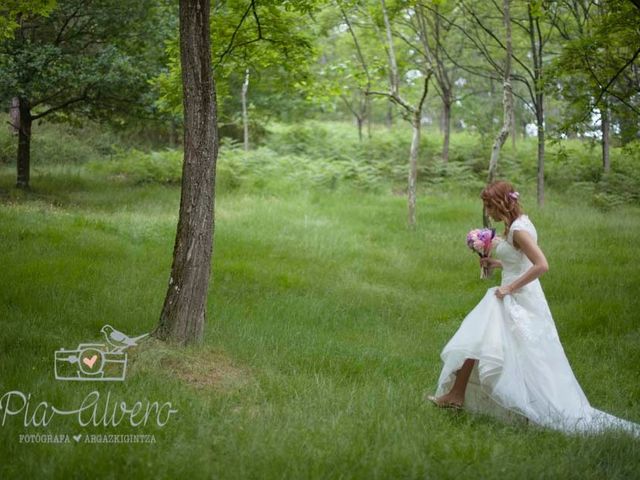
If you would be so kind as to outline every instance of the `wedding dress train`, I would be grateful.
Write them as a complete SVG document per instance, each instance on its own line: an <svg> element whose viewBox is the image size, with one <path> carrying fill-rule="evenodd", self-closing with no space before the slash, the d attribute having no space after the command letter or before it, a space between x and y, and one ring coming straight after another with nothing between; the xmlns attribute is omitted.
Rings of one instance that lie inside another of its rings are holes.
<svg viewBox="0 0 640 480"><path fill-rule="evenodd" d="M486 413L507 420L528 420L535 424L570 433L595 433L614 428L624 430L640 438L640 425L614 416L591 406L574 375L559 339L553 319L539 281L536 279L502 300L495 296L496 287L490 288L476 307L465 317L458 330L442 350L441 358L444 363L438 383L436 397L449 392L455 380L455 373L467 358L476 359L467 386L464 403L465 410ZM507 285L524 273L532 264L525 254L513 246L513 231L525 230L537 241L537 231L527 215L523 214L512 223L506 239L497 239L496 254L503 264L501 285Z"/></svg>

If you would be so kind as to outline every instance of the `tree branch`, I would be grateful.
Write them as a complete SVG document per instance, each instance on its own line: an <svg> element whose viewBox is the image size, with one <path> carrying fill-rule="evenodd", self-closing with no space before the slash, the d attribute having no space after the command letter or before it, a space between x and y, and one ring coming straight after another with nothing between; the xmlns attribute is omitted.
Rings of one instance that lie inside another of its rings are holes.
<svg viewBox="0 0 640 480"><path fill-rule="evenodd" d="M488 28L484 24L472 9L471 9L462 1L460 1L460 5L472 16L474 20L496 43L499 47L506 51L506 47L498 37ZM512 51L512 57L531 77L533 80L535 77L531 71L526 64L524 64Z"/></svg>
<svg viewBox="0 0 640 480"><path fill-rule="evenodd" d="M236 26L233 33L228 45L224 52L221 54L217 62L213 67L214 71L222 62L225 56L231 53L238 46L234 46L234 41L241 27L249 14L255 7L255 0L251 0L250 4L244 13L240 21ZM259 28L259 35L261 32ZM247 43L253 43L251 42L244 42ZM254 12L255 15L255 9Z"/></svg>
<svg viewBox="0 0 640 480"><path fill-rule="evenodd" d="M609 88L626 68L634 62L636 58L640 55L640 48L638 48L633 55L616 73L601 90L599 95L594 103L595 106L600 102L604 94L608 92ZM600 86L601 84L592 71L592 74ZM625 104L627 103L623 101ZM611 92L608 93L612 94Z"/></svg>
<svg viewBox="0 0 640 480"><path fill-rule="evenodd" d="M57 106L51 108L45 111L35 115L32 115L32 120L36 120L45 116L53 112L64 108L74 103L80 102L87 99L86 91L81 97L77 97L69 100Z"/></svg>

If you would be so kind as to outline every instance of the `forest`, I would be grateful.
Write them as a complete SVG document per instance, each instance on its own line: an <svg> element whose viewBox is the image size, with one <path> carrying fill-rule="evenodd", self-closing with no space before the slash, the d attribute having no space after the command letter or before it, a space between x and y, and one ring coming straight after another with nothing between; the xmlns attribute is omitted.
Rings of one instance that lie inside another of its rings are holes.
<svg viewBox="0 0 640 480"><path fill-rule="evenodd" d="M423 399L438 383L443 347L487 289L502 287L499 271L479 280L478 256L469 253L464 236L473 228L489 228L507 239L511 223L490 215L480 193L496 181L509 181L519 204L534 223L548 266L540 281L567 358L591 405L625 419L640 421L640 351L638 247L640 232L640 0L0 0L0 385L0 426L1 478L113 478L403 478L638 478L637 440L615 431L595 436L573 436L471 412L441 412ZM124 408L144 399L177 409L166 423L135 425ZM93 390L105 403L103 425L53 413L47 428L45 405L68 411L86 404ZM62 381L58 356L85 342L76 359L81 382ZM110 355L124 355L123 382L95 382L93 365L108 373ZM144 435L147 440L95 440L106 434ZM109 405L108 394L120 400L122 407ZM127 421L114 422L119 407ZM104 335L107 351L95 350Z"/></svg>

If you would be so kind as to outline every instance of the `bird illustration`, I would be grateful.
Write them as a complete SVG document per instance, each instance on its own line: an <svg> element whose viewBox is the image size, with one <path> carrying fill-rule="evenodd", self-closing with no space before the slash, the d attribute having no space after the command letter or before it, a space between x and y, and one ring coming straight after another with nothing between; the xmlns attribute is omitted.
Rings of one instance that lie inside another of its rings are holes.
<svg viewBox="0 0 640 480"><path fill-rule="evenodd" d="M112 326L108 325L103 326L101 330L109 344L115 348L110 352L115 353L121 353L125 349L137 345L137 341L149 335L148 333L132 338L122 332L115 329Z"/></svg>

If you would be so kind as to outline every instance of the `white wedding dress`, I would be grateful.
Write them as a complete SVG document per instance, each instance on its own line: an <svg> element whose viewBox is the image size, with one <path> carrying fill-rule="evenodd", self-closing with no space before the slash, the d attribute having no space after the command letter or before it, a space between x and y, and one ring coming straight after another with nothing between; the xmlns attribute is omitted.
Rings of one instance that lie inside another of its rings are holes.
<svg viewBox="0 0 640 480"><path fill-rule="evenodd" d="M539 280L536 279L502 300L495 296L496 287L489 288L483 299L464 319L458 330L442 350L441 357L444 364L438 383L436 397L449 392L455 380L455 373L467 358L476 359L465 394L464 408L473 412L486 413L508 421L525 421L570 433L596 433L612 428L624 430L640 438L640 425L592 408L573 373L558 336L556 328ZM501 286L510 284L533 265L525 254L512 245L514 230L526 230L537 243L537 231L527 215L523 214L512 223L506 239L498 238L495 253L503 265Z"/></svg>

